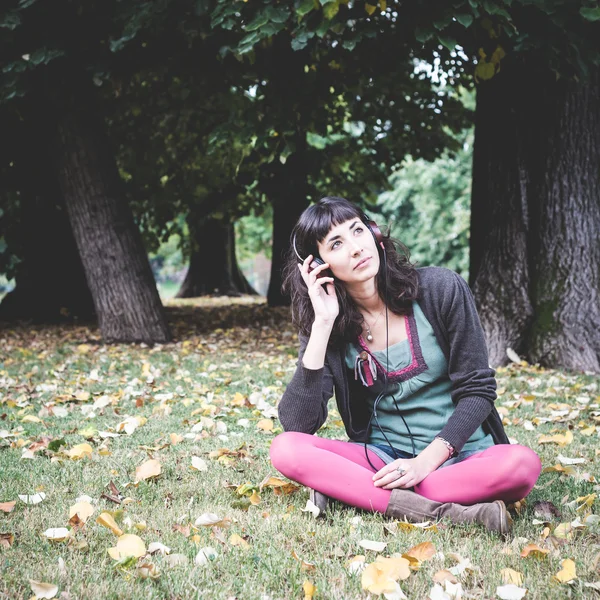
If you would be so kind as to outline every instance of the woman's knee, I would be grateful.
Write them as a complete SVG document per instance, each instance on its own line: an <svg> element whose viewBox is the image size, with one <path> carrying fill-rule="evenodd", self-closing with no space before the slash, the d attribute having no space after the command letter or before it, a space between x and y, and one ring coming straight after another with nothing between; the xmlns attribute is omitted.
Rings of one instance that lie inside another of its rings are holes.
<svg viewBox="0 0 600 600"><path fill-rule="evenodd" d="M291 479L296 479L298 474L297 472L299 463L298 459L302 453L301 447L305 443L304 439L308 435L296 432L284 432L275 437L271 444L269 452L272 465L280 472Z"/></svg>
<svg viewBox="0 0 600 600"><path fill-rule="evenodd" d="M503 465L503 469L507 477L520 480L524 484L529 484L533 486L541 473L542 465L541 461L537 453L530 448L520 445L512 445L508 447L508 455Z"/></svg>

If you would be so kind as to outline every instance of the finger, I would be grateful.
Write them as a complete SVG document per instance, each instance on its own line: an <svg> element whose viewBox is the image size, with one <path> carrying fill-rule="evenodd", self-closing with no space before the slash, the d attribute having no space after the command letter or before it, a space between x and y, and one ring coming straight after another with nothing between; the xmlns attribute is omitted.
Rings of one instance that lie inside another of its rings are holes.
<svg viewBox="0 0 600 600"><path fill-rule="evenodd" d="M382 478L374 482L375 487L382 487L388 489L385 487L396 482L400 482L404 477L406 480L406 473L400 475L397 471L393 471Z"/></svg>
<svg viewBox="0 0 600 600"><path fill-rule="evenodd" d="M328 263L324 263L324 264L316 266L311 272L311 274L315 274L315 276L317 276L322 272L328 269L329 268L329 264Z"/></svg>
<svg viewBox="0 0 600 600"><path fill-rule="evenodd" d="M374 481L382 478L391 473L397 473L397 468L403 466L394 462L381 468L373 477Z"/></svg>

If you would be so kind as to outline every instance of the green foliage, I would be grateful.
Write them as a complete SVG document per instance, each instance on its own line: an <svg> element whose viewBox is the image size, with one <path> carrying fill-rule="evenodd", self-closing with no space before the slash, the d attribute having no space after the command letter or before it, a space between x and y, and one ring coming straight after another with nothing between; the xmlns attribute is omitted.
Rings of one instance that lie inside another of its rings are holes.
<svg viewBox="0 0 600 600"><path fill-rule="evenodd" d="M469 242L471 170L473 130L464 130L458 138L462 148L455 153L444 152L442 156L432 162L408 157L400 170L396 171L389 179L394 189L379 196L377 206L383 217L382 221L390 225L392 236L406 244L411 252L411 258L421 266L446 266L467 278L469 263Z"/></svg>
<svg viewBox="0 0 600 600"><path fill-rule="evenodd" d="M250 214L242 218L235 223L236 245L236 255L240 261L245 261L250 259L261 252L270 260L272 256L272 223L273 213L271 205L267 205L264 211L253 210Z"/></svg>

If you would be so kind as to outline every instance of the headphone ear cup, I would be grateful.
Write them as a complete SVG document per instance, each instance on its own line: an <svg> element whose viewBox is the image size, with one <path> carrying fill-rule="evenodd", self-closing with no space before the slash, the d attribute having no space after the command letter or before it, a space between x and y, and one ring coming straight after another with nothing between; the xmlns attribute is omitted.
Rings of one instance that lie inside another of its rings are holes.
<svg viewBox="0 0 600 600"><path fill-rule="evenodd" d="M310 272L319 266L325 264L323 260L319 257L315 257L311 262L308 269L308 272Z"/></svg>
<svg viewBox="0 0 600 600"><path fill-rule="evenodd" d="M383 247L383 235L380 229L375 221L366 218L366 224L369 228L377 244Z"/></svg>

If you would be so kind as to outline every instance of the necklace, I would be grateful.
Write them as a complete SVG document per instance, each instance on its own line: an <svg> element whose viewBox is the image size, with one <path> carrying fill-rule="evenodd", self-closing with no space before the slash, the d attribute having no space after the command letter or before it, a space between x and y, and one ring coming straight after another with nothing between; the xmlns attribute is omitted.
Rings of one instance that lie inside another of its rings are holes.
<svg viewBox="0 0 600 600"><path fill-rule="evenodd" d="M373 338L371 329L365 317L365 319L364 320L367 332L366 338L368 342L372 342ZM385 307L383 308L379 314L376 319L372 326L374 329L382 314L383 314Z"/></svg>

